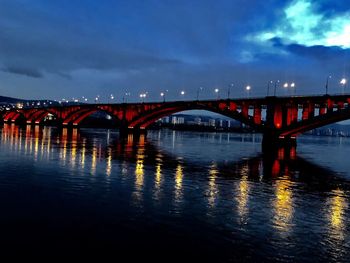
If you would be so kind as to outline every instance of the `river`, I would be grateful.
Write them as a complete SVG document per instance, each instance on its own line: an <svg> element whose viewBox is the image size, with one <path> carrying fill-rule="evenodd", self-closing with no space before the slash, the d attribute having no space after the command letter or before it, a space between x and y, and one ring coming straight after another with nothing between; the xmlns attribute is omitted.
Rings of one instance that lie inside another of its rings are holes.
<svg viewBox="0 0 350 263"><path fill-rule="evenodd" d="M38 255L73 254L86 256L92 254L123 256L129 261L136 259L157 261L208 262L347 262L350 257L350 162L350 138L300 136L296 150L279 151L274 155L262 155L261 150L261 136L257 134L207 133L164 130L150 131L146 137L120 139L118 131L103 129L57 129L53 127L22 127L4 124L0 129L1 136L0 143L0 240L2 252L12 252Z"/></svg>

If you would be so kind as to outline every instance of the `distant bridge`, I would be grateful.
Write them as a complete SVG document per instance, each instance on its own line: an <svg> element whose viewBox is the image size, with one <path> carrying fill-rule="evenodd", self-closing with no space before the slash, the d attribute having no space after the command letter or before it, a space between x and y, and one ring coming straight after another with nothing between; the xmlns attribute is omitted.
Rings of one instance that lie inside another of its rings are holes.
<svg viewBox="0 0 350 263"><path fill-rule="evenodd" d="M239 121L264 134L263 145L267 146L279 144L294 144L296 136L304 132L329 124L350 119L350 94L339 95L298 96L284 97L271 96L259 98L231 99L205 100L182 101L129 103L113 104L88 104L36 107L9 110L1 112L1 117L4 122L16 123L21 120L29 124L42 124L44 120L49 114L53 115L58 123L63 126L79 126L84 119L95 112L102 111L115 118L119 123L121 134L132 133L137 134L146 131L149 126L160 118L179 112L189 110L206 110L226 116Z"/></svg>

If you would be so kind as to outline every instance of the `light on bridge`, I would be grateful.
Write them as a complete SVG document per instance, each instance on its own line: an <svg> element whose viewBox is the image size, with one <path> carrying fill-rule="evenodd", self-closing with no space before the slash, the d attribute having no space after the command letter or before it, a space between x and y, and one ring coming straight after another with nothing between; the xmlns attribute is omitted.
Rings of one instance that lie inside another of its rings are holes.
<svg viewBox="0 0 350 263"><path fill-rule="evenodd" d="M248 94L248 99L250 97L250 93L251 87L252 86L248 85L246 86L246 90Z"/></svg>
<svg viewBox="0 0 350 263"><path fill-rule="evenodd" d="M342 87L342 92L344 95L346 85L347 83L347 79L346 78L342 78L340 82L340 84Z"/></svg>
<svg viewBox="0 0 350 263"><path fill-rule="evenodd" d="M146 93L142 93L139 95L142 101L143 103L144 101L144 100L146 97Z"/></svg>

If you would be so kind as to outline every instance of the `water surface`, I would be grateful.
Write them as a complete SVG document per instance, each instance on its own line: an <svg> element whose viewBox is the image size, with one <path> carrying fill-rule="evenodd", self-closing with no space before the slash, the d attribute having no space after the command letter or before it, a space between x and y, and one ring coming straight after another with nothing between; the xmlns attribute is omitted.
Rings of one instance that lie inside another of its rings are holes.
<svg viewBox="0 0 350 263"><path fill-rule="evenodd" d="M273 156L261 155L261 136L248 134L206 133L183 132L166 130L152 131L138 139L131 137L120 139L117 131L100 129L58 129L51 127L22 127L6 125L1 128L0 151L0 240L2 250L47 255L75 253L87 256L91 254L125 256L128 260L139 259L167 262L171 259L216 262L242 261L247 262L322 262L347 262L350 255L350 213L349 206L350 174L349 170L350 140L346 138L336 138L303 136L298 141L298 148L287 151L281 150Z"/></svg>

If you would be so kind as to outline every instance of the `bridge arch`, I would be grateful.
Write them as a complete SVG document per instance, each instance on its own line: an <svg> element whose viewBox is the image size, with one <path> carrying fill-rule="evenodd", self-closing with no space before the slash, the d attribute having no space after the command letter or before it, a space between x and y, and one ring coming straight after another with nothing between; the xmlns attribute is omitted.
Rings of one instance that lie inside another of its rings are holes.
<svg viewBox="0 0 350 263"><path fill-rule="evenodd" d="M182 104L167 104L166 106L157 108L157 109L147 111L140 116L135 117L134 119L129 122L129 128L134 129L132 128L146 129L153 123L162 118L173 114L179 112L191 110L203 110L208 111L222 115L241 122L257 130L260 130L260 125L254 122L254 117L249 115L248 116L248 111L245 113L236 109L231 109L230 106L225 103L221 104L202 103L198 102L198 103L187 105L186 103Z"/></svg>
<svg viewBox="0 0 350 263"><path fill-rule="evenodd" d="M70 125L77 126L81 124L86 118L98 112L102 112L110 116L119 123L121 122L120 114L114 114L116 113L110 110L97 107L91 107L93 108L87 107L83 107L83 108L76 110L78 111L73 112L69 115L63 120L63 125Z"/></svg>
<svg viewBox="0 0 350 263"><path fill-rule="evenodd" d="M49 110L49 109L42 108L40 109L35 110L31 113L25 113L24 115L26 119L27 123L32 123L39 124L50 114L56 117L56 118L58 117L55 112Z"/></svg>
<svg viewBox="0 0 350 263"><path fill-rule="evenodd" d="M289 126L287 131L283 131L281 132L281 136L286 137L295 137L298 135L311 130L325 126L331 124L343 121L348 120L350 119L350 109L345 109L347 110L341 110L330 113L316 116L309 120L304 120Z"/></svg>

